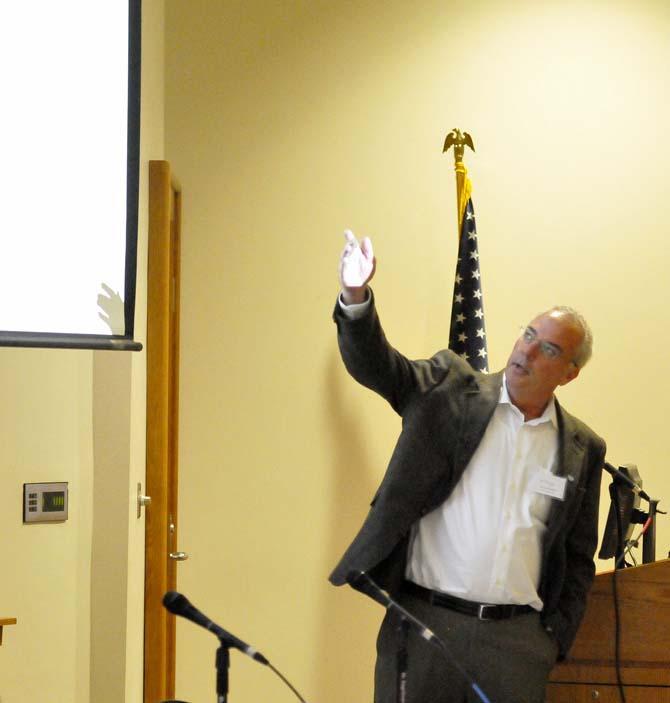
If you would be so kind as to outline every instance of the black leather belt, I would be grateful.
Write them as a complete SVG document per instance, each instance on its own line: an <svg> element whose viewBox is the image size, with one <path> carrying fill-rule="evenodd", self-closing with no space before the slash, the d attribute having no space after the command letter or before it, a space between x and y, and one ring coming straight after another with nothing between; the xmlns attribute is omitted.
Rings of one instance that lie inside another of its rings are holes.
<svg viewBox="0 0 670 703"><path fill-rule="evenodd" d="M452 596L441 592L428 589L409 581L404 581L403 590L407 593L428 602L433 605L443 607L464 614L474 616L481 620L497 620L510 618L517 615L533 612L534 608L529 605L503 604L491 604L479 603Z"/></svg>

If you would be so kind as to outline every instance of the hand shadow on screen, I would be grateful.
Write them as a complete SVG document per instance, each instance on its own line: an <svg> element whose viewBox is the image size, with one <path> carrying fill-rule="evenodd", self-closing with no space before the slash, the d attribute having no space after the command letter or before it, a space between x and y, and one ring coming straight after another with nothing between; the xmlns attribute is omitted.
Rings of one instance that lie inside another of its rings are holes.
<svg viewBox="0 0 670 703"><path fill-rule="evenodd" d="M118 292L116 292L102 281L101 285L104 292L99 294L97 298L97 303L100 310L97 314L104 323L109 327L112 334L117 335L123 335L125 332L125 314L124 303Z"/></svg>

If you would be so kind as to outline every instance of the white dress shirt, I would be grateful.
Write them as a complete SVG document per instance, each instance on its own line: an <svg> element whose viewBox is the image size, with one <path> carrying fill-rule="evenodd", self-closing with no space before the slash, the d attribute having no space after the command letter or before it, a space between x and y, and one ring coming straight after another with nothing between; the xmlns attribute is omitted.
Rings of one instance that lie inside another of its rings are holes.
<svg viewBox="0 0 670 703"><path fill-rule="evenodd" d="M551 471L556 458L558 442L555 404L553 399L539 418L525 422L522 414L511 402L503 381L499 402L480 444L450 496L441 506L424 516L413 528L408 555L407 578L423 586L476 602L528 604L538 610L543 607L537 591L540 577L542 542L552 498L541 492L541 479Z"/></svg>

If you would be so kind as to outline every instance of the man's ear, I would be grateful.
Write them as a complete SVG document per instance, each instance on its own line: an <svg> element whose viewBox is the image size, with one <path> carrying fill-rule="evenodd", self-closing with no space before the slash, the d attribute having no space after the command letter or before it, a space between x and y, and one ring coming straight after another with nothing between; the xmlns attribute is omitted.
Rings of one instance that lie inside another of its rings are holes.
<svg viewBox="0 0 670 703"><path fill-rule="evenodd" d="M578 376L581 368L573 364L571 364L570 368L566 373L563 380L558 384L561 386L565 385L574 379Z"/></svg>

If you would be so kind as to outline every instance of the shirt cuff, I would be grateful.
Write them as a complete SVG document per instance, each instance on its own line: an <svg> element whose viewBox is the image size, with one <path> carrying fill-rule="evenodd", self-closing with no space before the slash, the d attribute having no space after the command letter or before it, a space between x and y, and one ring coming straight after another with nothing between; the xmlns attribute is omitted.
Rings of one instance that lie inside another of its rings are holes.
<svg viewBox="0 0 670 703"><path fill-rule="evenodd" d="M366 293L366 300L361 303L356 303L347 305L343 302L341 292L338 298L338 304L345 317L350 320L355 320L364 316L368 310L371 304L371 296L369 290Z"/></svg>

